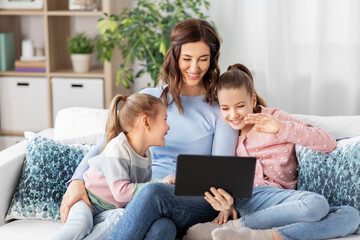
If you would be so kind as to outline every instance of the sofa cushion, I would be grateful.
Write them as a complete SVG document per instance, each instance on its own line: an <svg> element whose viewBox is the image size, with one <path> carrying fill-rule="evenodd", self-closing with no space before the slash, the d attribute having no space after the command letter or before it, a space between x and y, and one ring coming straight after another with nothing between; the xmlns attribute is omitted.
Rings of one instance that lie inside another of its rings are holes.
<svg viewBox="0 0 360 240"><path fill-rule="evenodd" d="M105 131L105 127L108 116L108 109L99 109L80 107L73 107L71 108L66 108L59 111L56 117L55 123L54 134L54 139L62 142L66 144L72 144L76 143L83 144L95 144L102 140L104 136Z"/></svg>
<svg viewBox="0 0 360 240"><path fill-rule="evenodd" d="M35 219L60 220L59 209L62 197L66 190L65 183L72 175L78 164L86 153L89 151L90 146L78 145L66 145L41 136L32 136L27 141L27 148L26 155L19 184L14 194L5 220L18 219Z"/></svg>
<svg viewBox="0 0 360 240"><path fill-rule="evenodd" d="M44 240L48 240L52 238L62 225L60 222L51 221L33 220L16 220L1 226L0 227L0 235L2 240L20 240L29 239Z"/></svg>
<svg viewBox="0 0 360 240"><path fill-rule="evenodd" d="M320 193L328 199L330 206L349 205L355 207L360 213L360 187L359 183L360 169L360 136L346 139L338 141L337 147L333 152L326 154L318 152L299 146L295 147L299 165L299 172L297 188L300 190L305 190Z"/></svg>

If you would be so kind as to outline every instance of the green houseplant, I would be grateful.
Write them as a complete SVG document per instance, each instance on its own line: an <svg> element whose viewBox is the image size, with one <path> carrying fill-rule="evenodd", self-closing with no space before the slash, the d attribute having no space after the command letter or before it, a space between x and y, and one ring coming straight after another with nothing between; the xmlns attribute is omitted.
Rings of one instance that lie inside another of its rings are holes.
<svg viewBox="0 0 360 240"><path fill-rule="evenodd" d="M75 72L88 72L90 68L91 56L92 53L94 48L94 40L88 36L84 33L79 33L70 37L67 41L68 45L68 49L71 55L71 59L74 71Z"/></svg>
<svg viewBox="0 0 360 240"><path fill-rule="evenodd" d="M117 79L116 84L118 85L121 80L125 87L130 88L130 82L134 83L134 78L142 76L145 72L149 73L153 82L153 86L157 86L157 77L162 65L164 57L169 46L169 36L172 28L179 22L186 19L196 17L196 18L207 19L208 17L201 13L201 7L209 8L209 2L205 0L138 0L136 8L127 8L119 15L111 15L103 14L106 16L99 19L97 26L100 30L100 35L97 36L96 45L98 53L98 58L103 62L106 60L110 61L115 47L118 47L122 54L124 61L121 65L117 73ZM136 58L141 62L141 69L135 74L130 66Z"/></svg>

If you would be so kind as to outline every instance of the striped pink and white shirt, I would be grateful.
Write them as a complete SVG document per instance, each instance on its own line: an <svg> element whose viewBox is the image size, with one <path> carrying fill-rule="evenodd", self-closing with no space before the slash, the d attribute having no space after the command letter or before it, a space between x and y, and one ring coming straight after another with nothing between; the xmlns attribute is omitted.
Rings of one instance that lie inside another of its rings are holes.
<svg viewBox="0 0 360 240"><path fill-rule="evenodd" d="M109 209L117 207L125 207L132 198L135 193L148 182L151 180L152 172L151 166L152 162L151 154L148 148L145 157L138 155L133 149L129 143L124 133L123 132L110 141L102 152L89 160L89 168L84 174L84 178L86 189L92 193L89 197L92 203L96 203L105 209Z"/></svg>

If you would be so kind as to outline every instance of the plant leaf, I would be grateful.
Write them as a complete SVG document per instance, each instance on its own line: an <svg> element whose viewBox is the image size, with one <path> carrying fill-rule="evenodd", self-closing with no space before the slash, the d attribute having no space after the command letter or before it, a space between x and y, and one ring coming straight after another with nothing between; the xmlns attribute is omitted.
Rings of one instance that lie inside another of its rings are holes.
<svg viewBox="0 0 360 240"><path fill-rule="evenodd" d="M165 44L163 40L162 42L161 40L159 52L164 56L165 56L166 52Z"/></svg>
<svg viewBox="0 0 360 240"><path fill-rule="evenodd" d="M130 71L127 71L126 73L126 77L129 81L133 83L134 81L133 82L133 77Z"/></svg>
<svg viewBox="0 0 360 240"><path fill-rule="evenodd" d="M117 25L115 21L109 21L109 27L111 32L113 32L117 29Z"/></svg>
<svg viewBox="0 0 360 240"><path fill-rule="evenodd" d="M145 71L144 67L143 69L139 70L136 75L135 78L139 78L143 76L145 72Z"/></svg>
<svg viewBox="0 0 360 240"><path fill-rule="evenodd" d="M128 89L130 88L130 86L128 82L127 82L125 78L122 78L122 82L124 86Z"/></svg>

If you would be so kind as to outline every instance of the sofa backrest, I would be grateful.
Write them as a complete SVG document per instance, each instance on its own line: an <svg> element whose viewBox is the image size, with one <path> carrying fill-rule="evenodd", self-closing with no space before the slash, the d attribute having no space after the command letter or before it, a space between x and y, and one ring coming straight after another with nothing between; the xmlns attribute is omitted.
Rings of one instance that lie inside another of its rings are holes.
<svg viewBox="0 0 360 240"><path fill-rule="evenodd" d="M336 139L340 139L352 137L360 135L360 115L354 116L323 116L305 115L301 115L293 114L293 116L304 121L309 123L316 127L322 128L330 132L334 135Z"/></svg>
<svg viewBox="0 0 360 240"><path fill-rule="evenodd" d="M74 143L89 144L95 144L100 141L100 139L104 137L105 129L106 122L108 117L108 109L102 109L79 107L72 107L60 110L57 115L55 120L54 135L54 139L70 144Z"/></svg>
<svg viewBox="0 0 360 240"><path fill-rule="evenodd" d="M56 116L54 134L54 139L63 141L70 143L96 144L100 139L104 137L106 120L108 116L108 109L100 109L80 107L73 107L60 110ZM338 139L346 138L360 135L360 116L325 116L303 115L293 114L293 116L317 127L323 128L330 132Z"/></svg>

